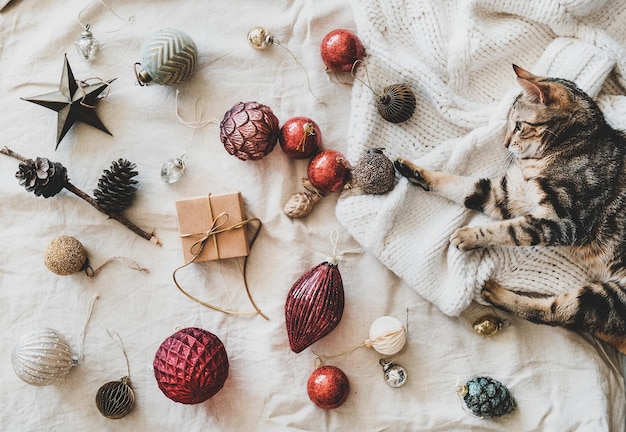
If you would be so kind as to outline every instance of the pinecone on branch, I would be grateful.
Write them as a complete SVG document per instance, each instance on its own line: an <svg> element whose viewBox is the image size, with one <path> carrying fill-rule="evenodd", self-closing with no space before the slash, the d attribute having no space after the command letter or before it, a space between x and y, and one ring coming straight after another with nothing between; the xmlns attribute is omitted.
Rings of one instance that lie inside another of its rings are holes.
<svg viewBox="0 0 626 432"><path fill-rule="evenodd" d="M15 175L19 182L28 192L32 192L37 196L42 196L46 198L52 197L61 191L64 187L68 179L66 169L60 162L52 162L45 158L37 157L34 161L31 159L27 159L20 163L17 171Z"/></svg>
<svg viewBox="0 0 626 432"><path fill-rule="evenodd" d="M129 207L133 199L137 189L135 185L139 182L132 178L138 174L135 170L136 164L124 159L120 159L117 161L113 161L110 170L105 170L98 182L98 185L94 192L95 199L99 207L107 212L114 213L119 213Z"/></svg>

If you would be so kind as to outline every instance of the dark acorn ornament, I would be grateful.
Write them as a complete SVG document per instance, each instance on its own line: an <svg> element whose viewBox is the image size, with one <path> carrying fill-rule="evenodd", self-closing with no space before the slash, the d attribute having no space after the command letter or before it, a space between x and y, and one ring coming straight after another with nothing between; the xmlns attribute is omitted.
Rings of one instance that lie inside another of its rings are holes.
<svg viewBox="0 0 626 432"><path fill-rule="evenodd" d="M341 275L338 268L338 260L334 257L329 257L327 260L313 267L300 276L288 292L285 307L286 328L291 350L295 353L299 353L334 330L341 320L344 308L344 289Z"/></svg>
<svg viewBox="0 0 626 432"><path fill-rule="evenodd" d="M383 369L384 380L386 384L393 388L398 388L403 386L407 381L408 375L404 367L400 365L393 362L382 359L381 358L380 363Z"/></svg>
<svg viewBox="0 0 626 432"><path fill-rule="evenodd" d="M513 411L516 406L516 402L505 385L498 381L487 376L479 376L468 381L463 385L458 385L455 389L465 403L467 408L476 416L487 419L491 418L500 417Z"/></svg>
<svg viewBox="0 0 626 432"><path fill-rule="evenodd" d="M105 170L98 182L98 186L94 191L94 196L98 205L107 212L114 213L119 213L129 207L135 195L137 181L132 178L139 174L135 170L136 164L124 159L120 159L117 161L113 161L110 170Z"/></svg>
<svg viewBox="0 0 626 432"><path fill-rule="evenodd" d="M416 105L416 98L412 90L405 84L394 84L384 88L382 94L378 96L376 103L377 109L380 115L386 120L392 123L401 123L408 120L414 113Z"/></svg>
<svg viewBox="0 0 626 432"><path fill-rule="evenodd" d="M179 330L165 340L157 350L153 363L154 375L158 386L165 396L174 401L184 404L196 404L204 402L221 390L228 376L229 366L227 354L223 344L217 336L203 329L192 327Z"/></svg>
<svg viewBox="0 0 626 432"><path fill-rule="evenodd" d="M220 139L228 153L235 156L241 160L258 160L268 155L276 145L280 132L278 119L268 106L253 101L251 102L237 102L230 110L226 112L220 124Z"/></svg>
<svg viewBox="0 0 626 432"><path fill-rule="evenodd" d="M311 119L307 117L299 116L287 120L280 129L279 138L279 143L281 148L288 157L292 159L305 159L314 156L320 149L322 141L322 135L319 126Z"/></svg>
<svg viewBox="0 0 626 432"><path fill-rule="evenodd" d="M336 408L342 405L348 398L350 391L349 379L342 370L334 366L326 365L317 367L310 376L307 382L307 392L310 399L314 404L320 408L327 410Z"/></svg>
<svg viewBox="0 0 626 432"><path fill-rule="evenodd" d="M367 194L385 194L393 189L395 182L395 170L393 162L383 153L382 149L372 149L365 153L358 161L352 171L352 175L354 184Z"/></svg>
<svg viewBox="0 0 626 432"><path fill-rule="evenodd" d="M493 336L501 331L510 324L508 321L501 319L494 315L488 314L483 316L482 316L475 320L472 325L473 330L479 335L484 336Z"/></svg>
<svg viewBox="0 0 626 432"><path fill-rule="evenodd" d="M112 381L105 384L100 387L96 395L96 405L100 413L105 417L112 419L119 419L130 413L134 406L135 402L135 395L131 385L130 378L126 376L117 381Z"/></svg>
<svg viewBox="0 0 626 432"><path fill-rule="evenodd" d="M345 29L335 29L327 34L322 40L320 48L320 52L322 60L327 69L334 72L348 72L352 70L354 64L365 56L365 49L360 39L352 31Z"/></svg>

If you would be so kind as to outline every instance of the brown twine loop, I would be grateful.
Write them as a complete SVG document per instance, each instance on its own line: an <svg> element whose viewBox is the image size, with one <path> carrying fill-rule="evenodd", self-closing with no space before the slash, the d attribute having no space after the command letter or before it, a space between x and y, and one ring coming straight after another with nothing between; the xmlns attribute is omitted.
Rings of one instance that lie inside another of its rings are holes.
<svg viewBox="0 0 626 432"><path fill-rule="evenodd" d="M85 87L90 86L89 81L97 81L90 85L100 84L104 84L106 87L106 91L96 98L99 100L107 97L110 91L111 86L111 82L108 82L97 77L91 77L93 78L88 78L84 80L76 80L76 82L83 95L79 103L83 106L88 108L95 109L95 105L90 105L84 102L87 96L86 90L85 92Z"/></svg>
<svg viewBox="0 0 626 432"><path fill-rule="evenodd" d="M184 290L177 280L176 273L195 261L205 247L208 240L212 238L219 258L219 250L216 236L220 233L243 228L247 225L254 222L258 223L258 227L255 232L249 244L249 248L251 249L260 232L263 223L257 218L250 218L230 226L222 228L228 222L228 215L225 213L220 213L213 221L210 228L206 232L197 234L181 234L181 237L188 237L202 234L202 238L193 244L190 250L194 257L189 261L183 265L175 269L172 275L176 287L186 296L192 300L206 307L226 314L235 315L253 315L258 314L268 321L269 319L257 306L251 294L247 281L246 269L249 255L244 258L243 269L243 276L244 284L247 296L255 312L243 312L235 311L219 307L208 303L201 300Z"/></svg>
<svg viewBox="0 0 626 432"><path fill-rule="evenodd" d="M117 256L107 259L105 262L95 269L93 269L87 260L84 270L87 276L91 278L95 277L105 266L114 261L123 261L127 262L127 266L131 269L138 271L143 272L149 273L149 269L141 266L135 261L129 258L121 256Z"/></svg>
<svg viewBox="0 0 626 432"><path fill-rule="evenodd" d="M363 60L357 59L353 64L350 72L352 77L360 82L371 91L373 92L375 96L379 97L383 97L383 94L375 91L371 83L367 67ZM360 63L362 63L365 71L365 75L367 82L360 78L356 76L356 72L355 67Z"/></svg>
<svg viewBox="0 0 626 432"><path fill-rule="evenodd" d="M123 355L125 360L127 369L127 373L126 378L130 378L130 366L129 361L123 341L121 337L115 330L111 331L111 330L107 328L106 330L109 336L115 343L122 352ZM112 332L114 333L117 338L117 341L113 336Z"/></svg>

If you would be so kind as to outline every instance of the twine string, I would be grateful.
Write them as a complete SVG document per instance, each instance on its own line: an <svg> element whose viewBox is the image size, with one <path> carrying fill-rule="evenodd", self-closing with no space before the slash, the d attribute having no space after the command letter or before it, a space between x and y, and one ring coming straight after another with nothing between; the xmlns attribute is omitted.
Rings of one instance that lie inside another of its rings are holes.
<svg viewBox="0 0 626 432"><path fill-rule="evenodd" d="M176 287L186 296L192 300L206 307L226 314L235 315L253 315L258 314L268 321L269 319L258 307L251 294L247 281L247 271L248 255L244 258L243 269L243 278L246 294L255 311L245 312L235 311L223 308L203 301L192 295L182 288L176 277L177 272L195 261L198 257L206 245L207 241L212 238L217 249L217 242L216 238L217 234L238 229L243 229L246 225L257 222L258 226L249 244L250 250L259 234L263 223L257 218L250 218L226 227L222 228L227 222L229 216L225 213L220 213L213 221L210 228L206 232L197 234L180 234L184 238L197 235L202 235L202 238L194 243L190 250L193 256L191 260L175 269L172 275Z"/></svg>
<svg viewBox="0 0 626 432"><path fill-rule="evenodd" d="M272 43L280 47L286 51L291 55L294 60L296 64L304 73L306 80L307 88L310 94L321 104L325 104L325 102L316 95L313 91L311 85L309 74L304 66L295 54L289 49L274 38L272 38Z"/></svg>
<svg viewBox="0 0 626 432"><path fill-rule="evenodd" d="M90 24L83 24L81 19L81 15L89 8L93 5L97 3L101 4L107 10L117 18L125 22L119 27L113 30L99 31L99 33L114 33L120 31L127 24L133 20L134 16L132 15L127 18L125 18L116 13L115 11L102 0L94 0L82 8L79 12L77 16L77 21L81 27L88 31L90 30Z"/></svg>
<svg viewBox="0 0 626 432"><path fill-rule="evenodd" d="M86 266L85 271L88 277L92 278L96 276L102 269L110 263L116 261L122 261L126 262L128 267L133 270L149 273L151 271L147 268L143 267L133 260L129 258L121 256L116 256L114 257L108 258L105 262L95 269L94 269L89 265Z"/></svg>
<svg viewBox="0 0 626 432"><path fill-rule="evenodd" d="M332 264L337 265L339 258L340 258L347 254L354 254L363 252L361 248L350 249L339 252L337 252L338 236L338 229L333 229L330 234L330 239L333 250L332 255L325 260Z"/></svg>
<svg viewBox="0 0 626 432"><path fill-rule="evenodd" d="M375 91L371 83L367 66L363 60L357 59L353 64L351 68L351 76L360 82L366 87L370 90L378 97L383 97L383 95ZM356 66L360 63L362 63L365 71L365 75L367 82L357 76L356 75Z"/></svg>
<svg viewBox="0 0 626 432"><path fill-rule="evenodd" d="M121 337L117 332L113 330L113 332L117 338L117 340L116 340L111 332L111 330L107 328L106 330L109 336L116 344L120 350L121 350L125 360L127 369L127 377L130 378L130 366L128 357L125 348L123 341Z"/></svg>
<svg viewBox="0 0 626 432"><path fill-rule="evenodd" d="M80 105L88 108L95 109L95 105L91 105L86 103L85 101L88 96L84 88L93 85L100 84L104 84L106 87L105 91L99 95L96 99L97 100L103 99L107 97L110 91L111 86L111 82L109 82L97 77L93 77L82 80L76 80L76 82L83 95L80 101ZM89 85L89 81L97 81L94 83Z"/></svg>
<svg viewBox="0 0 626 432"><path fill-rule="evenodd" d="M81 362L84 358L84 343L86 330L89 322L91 318L95 301L100 297L97 293L92 296L90 300L88 308L88 313L82 329L80 338L79 343L79 359Z"/></svg>

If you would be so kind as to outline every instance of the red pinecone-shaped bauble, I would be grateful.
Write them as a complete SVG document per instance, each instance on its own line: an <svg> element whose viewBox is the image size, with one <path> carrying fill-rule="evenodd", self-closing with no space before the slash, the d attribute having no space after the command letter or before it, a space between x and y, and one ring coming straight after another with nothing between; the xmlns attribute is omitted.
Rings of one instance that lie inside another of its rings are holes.
<svg viewBox="0 0 626 432"><path fill-rule="evenodd" d="M278 141L279 129L279 121L272 111L268 106L255 102L238 102L225 114L223 119L220 123L220 139L228 153L242 160L257 160L263 158L271 152Z"/></svg>
<svg viewBox="0 0 626 432"><path fill-rule="evenodd" d="M321 58L326 67L330 70L336 72L347 72L351 71L356 61L361 60L365 54L365 50L363 45L359 38L351 31L344 29L337 29L328 33L322 41L320 49Z"/></svg>
<svg viewBox="0 0 626 432"><path fill-rule="evenodd" d="M287 120L280 129L279 138L279 143L282 149L287 156L292 159L305 159L313 156L320 150L322 139L321 131L318 125L310 118L299 116Z"/></svg>
<svg viewBox="0 0 626 432"><path fill-rule="evenodd" d="M226 351L223 344L217 336L203 329L191 327L182 329L166 339L160 346L156 353L153 363L154 373L158 386L165 395L173 401L185 404L197 404L205 401L217 393L223 386L228 376L229 365Z"/></svg>
<svg viewBox="0 0 626 432"><path fill-rule="evenodd" d="M310 376L307 383L307 390L310 400L322 409L333 409L338 407L344 403L348 398L350 389L348 377L342 370L334 366L319 366Z"/></svg>
<svg viewBox="0 0 626 432"><path fill-rule="evenodd" d="M297 354L312 344L330 333L339 323L342 317L344 306L344 293L343 284L336 260L330 259L308 270L295 282L288 293L285 306L286 327L291 350Z"/></svg>
<svg viewBox="0 0 626 432"><path fill-rule="evenodd" d="M343 188L350 176L350 164L341 153L335 150L327 149L321 151L314 157L310 161L307 169L307 173L310 183L316 188L325 193L329 193L338 191Z"/></svg>

